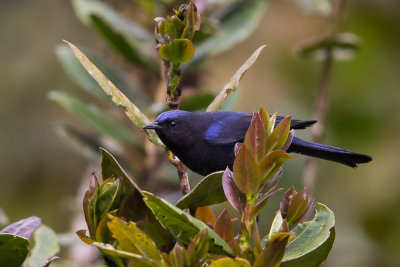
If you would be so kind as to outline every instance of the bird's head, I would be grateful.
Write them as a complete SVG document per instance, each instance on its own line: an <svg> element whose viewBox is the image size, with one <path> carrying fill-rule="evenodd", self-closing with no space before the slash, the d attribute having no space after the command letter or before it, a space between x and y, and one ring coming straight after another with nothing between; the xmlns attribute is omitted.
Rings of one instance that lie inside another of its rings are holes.
<svg viewBox="0 0 400 267"><path fill-rule="evenodd" d="M189 112L180 110L174 110L172 111L168 111L160 114L154 122L143 127L143 129L151 129L155 130L157 134L167 147L174 146L180 146L186 143L190 140L189 136L191 131L190 125L192 125L194 121L193 120L194 113Z"/></svg>

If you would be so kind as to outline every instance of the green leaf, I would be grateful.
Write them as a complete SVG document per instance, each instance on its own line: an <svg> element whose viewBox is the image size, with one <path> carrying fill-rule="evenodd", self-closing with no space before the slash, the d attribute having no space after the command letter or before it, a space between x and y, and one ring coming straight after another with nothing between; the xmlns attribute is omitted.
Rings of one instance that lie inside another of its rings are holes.
<svg viewBox="0 0 400 267"><path fill-rule="evenodd" d="M56 47L56 54L63 67L69 76L79 85L88 92L97 97L110 103L112 102L109 97L104 93L102 89L84 68L77 59L72 51L67 44L63 44ZM98 55L91 50L85 49L85 53L92 62L99 67L106 76L115 83L118 88L121 88L128 98L135 99L139 108L144 109L149 107L149 101L140 90L138 85L134 84L132 80L127 81L127 79L124 75L123 71L117 67L105 61Z"/></svg>
<svg viewBox="0 0 400 267"><path fill-rule="evenodd" d="M24 261L28 253L29 245L29 240L23 237L7 233L0 233L0 266L15 267L19 267Z"/></svg>
<svg viewBox="0 0 400 267"><path fill-rule="evenodd" d="M112 138L123 145L129 145L134 147L139 150L143 151L143 144L139 141L134 132L118 120L107 115L96 106L93 104L89 104L82 101L76 97L68 93L59 91L51 91L48 95L50 99L55 101L68 111L81 119L98 132Z"/></svg>
<svg viewBox="0 0 400 267"><path fill-rule="evenodd" d="M96 226L95 239L96 241L104 243L111 243L115 240L112 237L112 235L107 225L107 223L111 221L111 216L108 216L108 214L112 215L116 214L117 210L114 210L101 218L101 219L98 223L97 228ZM82 239L86 240L83 242L89 241L84 238ZM79 234L81 237L83 233L79 233Z"/></svg>
<svg viewBox="0 0 400 267"><path fill-rule="evenodd" d="M336 233L335 227L332 227L330 231L330 235L328 239L320 246L314 250L307 254L299 258L287 261L281 263L280 267L292 267L313 266L320 266L320 264L324 262L328 256L332 248L335 239Z"/></svg>
<svg viewBox="0 0 400 267"><path fill-rule="evenodd" d="M308 266L317 266L325 260L328 255L333 243L335 236L335 231L334 229L335 221L333 212L323 204L317 202L316 207L316 213L313 220L298 225L290 232L295 235L288 243L282 263L282 266L293 266L290 264L297 264L295 266L302 266L306 261Z"/></svg>
<svg viewBox="0 0 400 267"><path fill-rule="evenodd" d="M112 97L112 101L118 106L125 108L125 113L128 117L139 130L143 131L142 127L150 123L150 121L139 109L139 108L130 101L112 82L108 80L100 70L76 47L72 44L67 42L73 51L75 55L91 76L95 79L106 94ZM154 131L149 131L149 140L155 144L160 146L164 146Z"/></svg>
<svg viewBox="0 0 400 267"><path fill-rule="evenodd" d="M40 266L46 263L47 260L57 254L60 250L56 233L49 227L45 225L40 226L33 234L34 245L30 252L29 256L28 256L23 264L24 267L33 267Z"/></svg>
<svg viewBox="0 0 400 267"><path fill-rule="evenodd" d="M96 207L96 211L97 221L100 222L103 217L109 212L116 209L120 206L123 191L120 178L116 180L113 177L110 181L106 180L99 188L97 195Z"/></svg>
<svg viewBox="0 0 400 267"><path fill-rule="evenodd" d="M186 213L180 209L161 199L148 192L142 192L145 196L145 201L148 206L153 212L162 225L166 228L170 227L179 240L187 244L189 244L192 238L200 231L204 229L208 229L208 237L210 249L209 253L221 253L233 256L233 251L225 241L217 234L212 230L207 227L207 225Z"/></svg>
<svg viewBox="0 0 400 267"><path fill-rule="evenodd" d="M100 143L96 142L96 138L92 136L90 137L85 135L78 130L68 125L60 124L54 124L53 128L60 139L74 150L93 162L100 162L100 157L98 153L98 147L100 147Z"/></svg>
<svg viewBox="0 0 400 267"><path fill-rule="evenodd" d="M73 0L73 6L78 17L83 23L94 28L111 46L128 60L134 63L151 69L157 73L159 70L159 65L155 56L154 49L154 38L152 33L142 28L130 20L122 16L103 2L92 0Z"/></svg>
<svg viewBox="0 0 400 267"><path fill-rule="evenodd" d="M237 258L233 259L231 258L225 257L216 260L211 263L210 267L227 267L225 266L234 267L251 267L251 265L246 259L242 258Z"/></svg>
<svg viewBox="0 0 400 267"><path fill-rule="evenodd" d="M245 1L238 1L233 5L226 5L221 9L216 11L211 17L212 18L219 22L219 26L218 31L213 34L212 36L196 46L196 53L194 57L184 68L190 68L203 60L207 57L216 55L227 50L242 41L247 39L247 38L254 30L258 24L266 8L266 1L262 0L247 0ZM220 14L224 14L221 17Z"/></svg>
<svg viewBox="0 0 400 267"><path fill-rule="evenodd" d="M250 194L255 194L259 189L261 180L260 171L259 167L255 158L244 143L239 149L235 159L233 167L233 171L235 183L241 192L247 195Z"/></svg>
<svg viewBox="0 0 400 267"><path fill-rule="evenodd" d="M177 208L183 209L187 208L192 209L199 207L211 205L219 203L226 201L222 185L222 179L223 171L221 171L210 174L203 179L186 195L181 198L176 204Z"/></svg>
<svg viewBox="0 0 400 267"><path fill-rule="evenodd" d="M168 61L170 61L176 64L187 62L192 59L192 58L194 54L195 50L194 46L190 40L186 39L176 39L167 44L162 45L159 49L159 53L162 58Z"/></svg>
<svg viewBox="0 0 400 267"><path fill-rule="evenodd" d="M120 177L124 191L122 203L118 210L118 216L137 223L139 228L145 232L157 245L162 251L169 251L173 246L174 241L171 238L168 233L158 221L143 200L143 196L142 192L111 154L101 147L100 149L102 156L102 161L101 166L103 179L113 176L116 177Z"/></svg>
<svg viewBox="0 0 400 267"><path fill-rule="evenodd" d="M257 49L250 57L238 70L231 79L229 83L226 84L222 90L208 107L207 112L220 110L222 106L230 94L238 88L241 79L247 70L251 67L258 57L260 53L265 46L265 45Z"/></svg>
<svg viewBox="0 0 400 267"><path fill-rule="evenodd" d="M336 61L345 61L353 59L355 55L359 48L359 38L355 35L351 33L339 33L334 36L322 39L314 37L306 40L295 49L295 55L302 59L306 59L318 61L326 60L328 53L330 49L332 58Z"/></svg>
<svg viewBox="0 0 400 267"><path fill-rule="evenodd" d="M160 264L161 262L161 258L156 246L152 240L144 233L138 228L134 222L125 223L118 217L111 216L111 221L107 224L113 236L118 242L118 249L124 251L130 252L143 255L144 257L149 258L156 262Z"/></svg>

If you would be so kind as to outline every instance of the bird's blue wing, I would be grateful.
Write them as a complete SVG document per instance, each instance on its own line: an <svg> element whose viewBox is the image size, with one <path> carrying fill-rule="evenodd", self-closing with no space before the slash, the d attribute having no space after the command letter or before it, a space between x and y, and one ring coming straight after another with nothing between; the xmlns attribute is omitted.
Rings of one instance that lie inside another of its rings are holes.
<svg viewBox="0 0 400 267"><path fill-rule="evenodd" d="M247 130L250 125L252 117L252 113L232 112L215 112L213 118L218 118L213 121L205 132L205 140L212 144L230 144L238 142L243 142ZM300 120L291 120L291 129L304 129L309 126L313 125L317 121L310 120L306 121ZM281 116L277 116L276 122L275 126L281 122L285 118ZM218 117L214 116L218 113Z"/></svg>
<svg viewBox="0 0 400 267"><path fill-rule="evenodd" d="M252 114L242 113L233 113L229 116L226 116L212 123L205 132L205 140L212 144L230 144L238 142L243 142L246 132L249 127L251 122Z"/></svg>

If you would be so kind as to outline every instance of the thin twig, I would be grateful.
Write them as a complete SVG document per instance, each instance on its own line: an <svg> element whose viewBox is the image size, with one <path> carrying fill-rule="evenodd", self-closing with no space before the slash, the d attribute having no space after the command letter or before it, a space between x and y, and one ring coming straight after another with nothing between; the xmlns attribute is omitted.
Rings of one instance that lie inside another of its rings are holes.
<svg viewBox="0 0 400 267"><path fill-rule="evenodd" d="M169 161L177 168L178 175L180 182L181 189L182 195L185 195L189 193L190 191L190 186L188 177L187 172L187 167L173 154L170 150L166 149L166 153L167 151Z"/></svg>
<svg viewBox="0 0 400 267"><path fill-rule="evenodd" d="M166 85L167 91L166 89L167 97L166 99L168 110L174 110L179 109L180 100L181 92L181 81L182 75L180 70L176 73L178 71L173 70L172 62L162 59L162 65L164 77L164 81ZM190 186L187 172L187 168L170 150L166 149L169 161L177 168L178 175L180 182L180 184L182 195L187 195L190 191ZM173 91L173 94L171 94L171 75L170 77L171 72L174 72L173 75L177 75L180 79L176 87Z"/></svg>
<svg viewBox="0 0 400 267"><path fill-rule="evenodd" d="M321 142L324 134L325 120L329 105L329 95L331 76L333 61L333 47L327 47L322 67L320 82L318 88L318 94L315 107L314 117L318 122L312 129L312 138L313 142ZM310 193L314 193L316 175L318 167L318 159L309 157L307 160L303 175L303 180L307 189ZM343 19L345 11L345 0L338 0L334 11L331 18L331 38L334 38L337 32L339 32L343 26Z"/></svg>

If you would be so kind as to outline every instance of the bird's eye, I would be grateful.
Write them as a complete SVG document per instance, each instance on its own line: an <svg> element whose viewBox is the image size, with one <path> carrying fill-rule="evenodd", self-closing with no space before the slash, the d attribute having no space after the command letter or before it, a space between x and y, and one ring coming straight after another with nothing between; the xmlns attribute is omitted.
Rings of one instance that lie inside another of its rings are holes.
<svg viewBox="0 0 400 267"><path fill-rule="evenodd" d="M175 127L176 125L177 124L173 121L172 121L168 124L172 127Z"/></svg>

